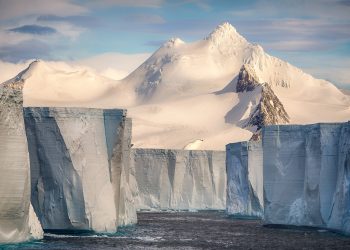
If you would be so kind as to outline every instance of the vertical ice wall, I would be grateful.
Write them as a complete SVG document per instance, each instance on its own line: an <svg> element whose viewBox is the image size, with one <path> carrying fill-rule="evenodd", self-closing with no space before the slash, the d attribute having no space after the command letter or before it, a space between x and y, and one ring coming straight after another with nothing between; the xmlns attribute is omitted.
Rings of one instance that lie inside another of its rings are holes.
<svg viewBox="0 0 350 250"><path fill-rule="evenodd" d="M24 108L24 115L30 155L31 175L31 198L34 209L37 213L44 229L67 230L91 230L101 232L113 232L117 230L119 211L119 200L120 180L122 164L122 145L125 116L125 110L110 110L75 108Z"/></svg>
<svg viewBox="0 0 350 250"><path fill-rule="evenodd" d="M239 142L226 145L226 160L227 182L227 189L226 210L228 214L240 216L252 216L263 217L263 170L262 163L263 155L261 142L250 141L248 142Z"/></svg>
<svg viewBox="0 0 350 250"><path fill-rule="evenodd" d="M126 118L125 123L123 140L122 147L123 152L122 159L122 170L121 174L120 195L119 215L119 219L118 224L123 226L124 225L129 225L137 223L137 218L135 202L138 196L138 189L135 176L135 171L133 162L131 158L131 140L132 126L132 122L131 118Z"/></svg>
<svg viewBox="0 0 350 250"><path fill-rule="evenodd" d="M136 179L139 191L138 205L138 209L172 210L211 209L225 209L226 197L225 152L217 151L201 151L177 150L155 149L135 149L132 151L134 160Z"/></svg>
<svg viewBox="0 0 350 250"><path fill-rule="evenodd" d="M323 124L306 125L270 126L264 127L263 134L264 165L265 217L265 223L325 227L350 233L350 195L349 188L350 172L350 122L345 123Z"/></svg>
<svg viewBox="0 0 350 250"><path fill-rule="evenodd" d="M30 205L30 177L28 151L23 119L22 106L22 88L21 84L4 84L0 86L0 181L0 243L20 242L32 239L38 239L43 237L43 232L40 224Z"/></svg>

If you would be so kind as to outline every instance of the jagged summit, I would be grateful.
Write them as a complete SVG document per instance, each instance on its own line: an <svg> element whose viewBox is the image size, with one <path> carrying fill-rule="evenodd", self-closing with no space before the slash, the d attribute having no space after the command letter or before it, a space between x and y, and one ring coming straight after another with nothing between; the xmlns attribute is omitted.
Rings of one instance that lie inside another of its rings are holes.
<svg viewBox="0 0 350 250"><path fill-rule="evenodd" d="M218 45L224 42L228 42L232 44L237 44L248 43L246 39L238 33L236 29L229 23L228 22L224 22L216 27L214 31L209 34L205 39L205 40L212 41L213 43Z"/></svg>
<svg viewBox="0 0 350 250"><path fill-rule="evenodd" d="M261 86L261 97L259 102L252 113L251 113L247 123L246 122L245 127L250 127L256 126L257 130L260 130L263 126L270 125L283 124L287 124L290 122L290 118L283 105L279 98L276 95L268 83L262 83Z"/></svg>
<svg viewBox="0 0 350 250"><path fill-rule="evenodd" d="M169 48L176 47L182 44L185 44L185 42L179 38L175 37L176 38L172 38L165 42L162 46L163 47Z"/></svg>
<svg viewBox="0 0 350 250"><path fill-rule="evenodd" d="M240 70L238 77L236 88L236 92L238 92L251 91L255 89L255 87L261 85L257 76L252 68L249 64L244 64Z"/></svg>

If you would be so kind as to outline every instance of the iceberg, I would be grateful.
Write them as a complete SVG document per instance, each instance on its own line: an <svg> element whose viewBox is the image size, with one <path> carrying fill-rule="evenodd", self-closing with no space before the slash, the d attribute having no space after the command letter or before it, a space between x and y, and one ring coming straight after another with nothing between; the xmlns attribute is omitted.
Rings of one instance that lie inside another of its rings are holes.
<svg viewBox="0 0 350 250"><path fill-rule="evenodd" d="M44 229L53 230L90 230L98 232L113 232L117 231L119 213L121 176L123 161L123 154L124 128L126 112L124 110L110 109L66 108L50 108L26 107L24 111L24 119L29 148L31 180L31 200L35 211Z"/></svg>
<svg viewBox="0 0 350 250"><path fill-rule="evenodd" d="M30 176L28 150L23 118L22 106L23 98L22 100L21 84L3 84L0 88L0 173L0 243L10 243L21 242L33 239L39 239L43 237L43 232L40 224L30 204Z"/></svg>
<svg viewBox="0 0 350 250"><path fill-rule="evenodd" d="M122 167L121 174L120 191L120 195L119 214L118 225L121 226L132 225L137 223L137 219L136 208L135 203L139 194L135 174L135 169L131 157L132 118L126 118L125 123L124 129L124 133L122 147L123 154L122 155Z"/></svg>
<svg viewBox="0 0 350 250"><path fill-rule="evenodd" d="M333 229L348 234L350 233L350 204L349 200L350 190L350 122L345 123L335 123L304 125L268 126L263 129L263 159L264 197L265 212L264 219L266 224L280 224L302 226L312 226Z"/></svg>
<svg viewBox="0 0 350 250"><path fill-rule="evenodd" d="M263 153L261 141L249 141L247 142L239 142L226 145L226 159L227 181L227 188L226 211L228 215L255 217L262 217L263 215Z"/></svg>
<svg viewBox="0 0 350 250"><path fill-rule="evenodd" d="M136 180L138 188L139 196L136 202L137 208L141 210L184 210L225 209L226 197L225 151L185 150L159 149L133 149L132 151Z"/></svg>

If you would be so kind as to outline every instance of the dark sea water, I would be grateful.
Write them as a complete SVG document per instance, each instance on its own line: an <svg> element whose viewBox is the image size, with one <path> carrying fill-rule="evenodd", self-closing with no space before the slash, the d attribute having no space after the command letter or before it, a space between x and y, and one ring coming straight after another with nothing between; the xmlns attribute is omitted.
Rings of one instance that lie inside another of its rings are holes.
<svg viewBox="0 0 350 250"><path fill-rule="evenodd" d="M43 240L24 244L0 246L0 248L7 249L350 249L350 238L342 235L323 230L311 229L293 229L264 227L259 220L247 220L230 218L222 212L206 211L208 212L186 212L138 213L138 225L121 228L117 234L108 235L84 234L62 234L46 233Z"/></svg>

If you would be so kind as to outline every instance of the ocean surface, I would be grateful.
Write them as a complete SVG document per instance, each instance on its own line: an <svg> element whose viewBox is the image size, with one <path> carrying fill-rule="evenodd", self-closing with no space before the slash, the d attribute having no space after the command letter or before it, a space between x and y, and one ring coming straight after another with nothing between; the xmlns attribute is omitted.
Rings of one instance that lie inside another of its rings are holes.
<svg viewBox="0 0 350 250"><path fill-rule="evenodd" d="M302 228L284 228L264 227L260 220L247 220L229 217L224 212L212 211L207 211L203 212L166 212L156 213L146 212L138 214L138 225L120 228L118 233L114 234L93 234L89 233L69 234L64 232L56 233L50 232L46 233L43 240L23 244L9 245L0 245L0 249L350 249L350 238L336 233L318 229Z"/></svg>

